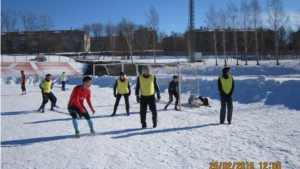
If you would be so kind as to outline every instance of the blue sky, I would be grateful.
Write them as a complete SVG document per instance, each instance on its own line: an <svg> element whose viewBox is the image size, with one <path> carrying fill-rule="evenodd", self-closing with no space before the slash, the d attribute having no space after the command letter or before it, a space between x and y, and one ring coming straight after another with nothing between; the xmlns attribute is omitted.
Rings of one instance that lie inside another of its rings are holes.
<svg viewBox="0 0 300 169"><path fill-rule="evenodd" d="M103 25L110 21L116 25L121 19L123 17L137 24L146 25L146 16L149 12L151 5L153 5L159 15L159 30L164 32L170 36L171 31L182 33L187 29L188 21L188 8L189 0L1 0L1 10L11 9L16 11L20 11L24 13L32 12L38 15L47 14L54 21L54 30L67 30L81 27L85 23L101 22ZM195 0L195 27L205 26L205 14L208 10L210 4L213 3L218 10L221 7L226 8L227 3L232 2L239 7L241 0ZM300 0L282 0L284 10L288 13L294 13L300 9ZM265 8L266 4L266 0L259 0L261 7ZM21 30L24 29L19 18L19 23L16 28Z"/></svg>

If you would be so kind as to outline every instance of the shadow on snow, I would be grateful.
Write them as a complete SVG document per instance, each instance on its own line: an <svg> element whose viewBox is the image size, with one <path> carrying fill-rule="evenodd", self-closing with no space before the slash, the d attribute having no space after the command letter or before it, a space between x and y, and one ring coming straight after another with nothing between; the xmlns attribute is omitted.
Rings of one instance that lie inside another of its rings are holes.
<svg viewBox="0 0 300 169"><path fill-rule="evenodd" d="M163 129L159 130L155 129L152 130L146 129L143 130L139 128L129 129L113 131L102 133L100 134L118 134L131 132L136 131L142 131L140 132L131 133L124 135L111 137L115 139L130 137L138 135L146 135L160 133L172 132L177 131L188 130L201 128L211 126L217 126L220 124L218 123L209 123L211 124L206 124L194 126L182 127L175 128ZM146 132L141 132L144 131Z"/></svg>

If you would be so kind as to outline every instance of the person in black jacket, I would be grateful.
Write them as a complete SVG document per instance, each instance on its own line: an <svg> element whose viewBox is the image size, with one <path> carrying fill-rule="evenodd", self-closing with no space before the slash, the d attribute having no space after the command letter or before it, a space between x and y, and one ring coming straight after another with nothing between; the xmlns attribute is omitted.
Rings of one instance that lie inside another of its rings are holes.
<svg viewBox="0 0 300 169"><path fill-rule="evenodd" d="M225 119L226 115L226 103L227 105L227 112L228 110L227 118L228 124L231 124L233 108L232 94L234 90L234 82L233 78L230 74L230 67L224 67L223 70L223 75L218 77L218 88L220 95L221 106L220 115L220 124L224 124Z"/></svg>
<svg viewBox="0 0 300 169"><path fill-rule="evenodd" d="M126 111L128 116L130 115L129 110L129 103L128 99L131 93L131 91L128 78L126 78L126 76L124 72L120 72L120 77L117 79L116 80L114 86L114 97L116 97L116 99L113 112L111 115L111 116L115 116L117 108L119 104L119 102L122 96L124 96L125 103L126 107ZM117 92L116 94L116 90L117 88Z"/></svg>
<svg viewBox="0 0 300 169"><path fill-rule="evenodd" d="M180 110L177 108L178 104L179 97L178 84L178 76L174 75L176 76L173 76L173 80L169 83L168 91L169 95L169 101L165 107L164 108L166 111L167 109L167 108L173 101L173 96L175 97L176 101L175 100L175 105L174 109L178 111Z"/></svg>
<svg viewBox="0 0 300 169"><path fill-rule="evenodd" d="M152 113L153 128L157 128L157 112L155 96L154 97L155 90L157 93L157 99L160 100L160 90L157 84L156 78L154 74L150 74L150 70L148 66L144 64L143 69L143 74L142 74L137 77L136 90L135 89L136 99L139 104L140 102L140 118L142 126L142 130L143 129L147 128L146 119L147 107L149 104L149 108ZM140 95L141 92L141 97Z"/></svg>

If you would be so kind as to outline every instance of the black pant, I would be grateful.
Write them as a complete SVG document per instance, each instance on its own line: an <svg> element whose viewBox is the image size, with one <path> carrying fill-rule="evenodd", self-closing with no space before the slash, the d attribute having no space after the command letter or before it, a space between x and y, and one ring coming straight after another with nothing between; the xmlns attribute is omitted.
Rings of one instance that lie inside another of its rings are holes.
<svg viewBox="0 0 300 169"><path fill-rule="evenodd" d="M129 94L119 94L118 92L116 99L114 107L113 114L115 114L118 106L119 104L119 102L122 96L124 96L125 103L126 107L126 112L129 113L129 101L128 97L129 99Z"/></svg>
<svg viewBox="0 0 300 169"><path fill-rule="evenodd" d="M62 81L62 90L65 90L65 81Z"/></svg>
<svg viewBox="0 0 300 169"><path fill-rule="evenodd" d="M25 83L22 83L21 86L22 92L26 92Z"/></svg>
<svg viewBox="0 0 300 169"><path fill-rule="evenodd" d="M228 111L227 115L227 119L228 123L231 123L232 117L233 107L232 96L226 96L220 95L221 104L220 117L220 123L224 123L226 115L226 104L227 106L227 111Z"/></svg>
<svg viewBox="0 0 300 169"><path fill-rule="evenodd" d="M81 113L79 109L80 108L75 107L71 107L69 108L68 109L68 110L73 119L75 119L79 116L80 118L83 117L87 120L91 119L90 118L90 116L88 112L85 107L83 108L87 111L85 113Z"/></svg>
<svg viewBox="0 0 300 169"><path fill-rule="evenodd" d="M165 107L166 109L173 101L173 96L174 96L176 100L175 101L175 109L178 105L179 98L179 94L177 93L171 93L171 95L169 99L169 101Z"/></svg>
<svg viewBox="0 0 300 169"><path fill-rule="evenodd" d="M43 104L46 104L48 102L48 98L51 102L52 103L56 103L57 99L52 92L48 93L43 93Z"/></svg>
<svg viewBox="0 0 300 169"><path fill-rule="evenodd" d="M152 113L152 118L153 124L156 124L157 122L157 116L156 101L154 95L150 96L141 96L140 101L140 118L142 125L146 127L147 126L146 123L146 119L147 107L149 104L149 108Z"/></svg>

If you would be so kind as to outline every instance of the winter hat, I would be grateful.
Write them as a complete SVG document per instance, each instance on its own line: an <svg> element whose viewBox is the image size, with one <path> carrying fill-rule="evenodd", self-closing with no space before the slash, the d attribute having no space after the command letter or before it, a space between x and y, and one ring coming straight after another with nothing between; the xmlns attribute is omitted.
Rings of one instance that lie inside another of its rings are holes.
<svg viewBox="0 0 300 169"><path fill-rule="evenodd" d="M120 72L120 76L124 76L126 74L124 72Z"/></svg>
<svg viewBox="0 0 300 169"><path fill-rule="evenodd" d="M83 82L85 82L93 79L89 76L85 76L83 79Z"/></svg>
<svg viewBox="0 0 300 169"><path fill-rule="evenodd" d="M178 78L178 77L179 76L175 75L174 74L173 79Z"/></svg>
<svg viewBox="0 0 300 169"><path fill-rule="evenodd" d="M227 75L227 73L230 69L230 67L224 67L223 70L223 75Z"/></svg>
<svg viewBox="0 0 300 169"><path fill-rule="evenodd" d="M142 69L143 70L149 69L151 68L147 65L144 65Z"/></svg>

